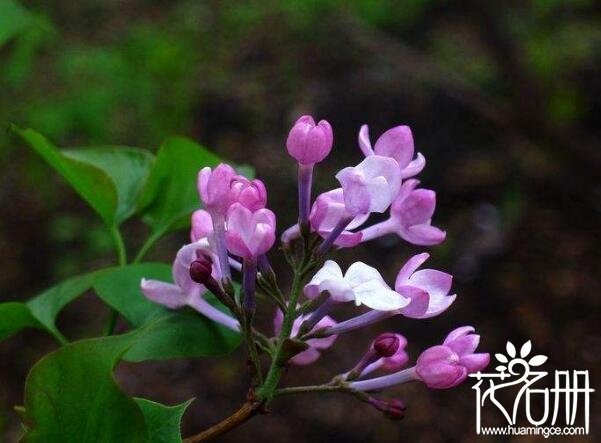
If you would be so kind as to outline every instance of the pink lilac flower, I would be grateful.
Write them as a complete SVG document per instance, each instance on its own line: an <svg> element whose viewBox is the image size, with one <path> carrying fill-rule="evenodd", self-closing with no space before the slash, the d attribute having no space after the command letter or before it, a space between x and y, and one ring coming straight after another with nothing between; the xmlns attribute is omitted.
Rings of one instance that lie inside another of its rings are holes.
<svg viewBox="0 0 601 443"><path fill-rule="evenodd" d="M261 255L266 253L273 245L275 241L275 234L276 222L274 213L268 209L260 209L255 212L251 211L239 203L234 203L228 212L227 221L226 244L228 249L233 255L248 259L256 260Z"/></svg>
<svg viewBox="0 0 601 443"><path fill-rule="evenodd" d="M373 155L368 157L356 166L342 169L336 176L342 187L346 210L354 216L374 212L385 212L397 196L401 186L401 176L397 161L391 158L377 155Z"/></svg>
<svg viewBox="0 0 601 443"><path fill-rule="evenodd" d="M468 374L480 371L488 365L491 356L487 353L474 353L479 343L479 335L471 334L475 329L469 326L465 326L456 329L449 334L442 345L432 347L423 352L417 360L416 366L387 375L366 380L354 381L348 384L350 388L360 391L370 391L379 390L416 380L422 381L429 387L435 389L447 389L455 386L464 381Z"/></svg>
<svg viewBox="0 0 601 443"><path fill-rule="evenodd" d="M330 152L333 144L333 133L331 125L325 119L316 124L312 116L306 115L298 119L292 128L288 136L286 144L289 154L298 161L301 165L308 165L321 162Z"/></svg>
<svg viewBox="0 0 601 443"><path fill-rule="evenodd" d="M293 357L290 362L297 365L306 365L314 363L320 356L322 351L332 346L337 338L336 334L325 338L319 338L307 340L306 342L309 346L309 348ZM297 336L301 326L308 318L308 316L301 316L294 321L291 334L293 338ZM275 334L278 335L281 329L283 320L283 315L281 311L277 310L274 320L274 324ZM336 325L336 323L331 317L325 316L316 324L315 329Z"/></svg>
<svg viewBox="0 0 601 443"><path fill-rule="evenodd" d="M360 148L365 156L378 155L394 158L397 162L401 171L402 178L408 178L417 175L425 166L426 161L422 154L418 153L416 159L413 159L414 149L414 143L411 129L407 126L397 126L388 130L381 135L376 142L374 148L372 148L369 135L369 129L367 125L362 125L360 130L358 139Z"/></svg>
<svg viewBox="0 0 601 443"><path fill-rule="evenodd" d="M368 219L369 214L362 214L353 218L346 210L344 202L343 191L341 187L321 194L316 199L312 206L309 218L311 230L318 233L323 238L327 238L341 221L352 219L333 243L340 247L352 247L358 245L361 241L362 237L361 233L354 232L350 231L360 226ZM287 244L300 236L300 230L297 223L285 231L282 235L282 242Z"/></svg>
<svg viewBox="0 0 601 443"><path fill-rule="evenodd" d="M230 206L233 202L230 193L230 185L236 174L235 170L230 166L226 164L220 164L213 170L209 167L205 167L199 172L198 181L198 190L205 208L212 214L219 213L217 214L225 215Z"/></svg>
<svg viewBox="0 0 601 443"><path fill-rule="evenodd" d="M227 282L231 282L231 276L228 256L225 244L225 216L230 207L233 202L230 192L230 186L236 174L233 168L226 164L220 164L213 170L208 167L203 168L199 173L198 178L198 189L202 202L209 213L213 224L213 240L222 279Z"/></svg>
<svg viewBox="0 0 601 443"><path fill-rule="evenodd" d="M178 309L188 306L214 321L234 330L240 330L238 321L214 307L202 297L208 291L204 286L193 281L190 275L190 265L197 260L197 253L203 249L199 244L194 243L186 245L179 250L173 264L172 272L174 283L170 283L149 279L141 279L141 288L145 297L154 302L162 305L170 309ZM218 278L217 271L214 267L213 276Z"/></svg>
<svg viewBox="0 0 601 443"><path fill-rule="evenodd" d="M298 192L299 214L299 225L306 229L308 226L309 209L311 204L311 196L312 180L314 164L322 161L330 153L333 143L333 134L331 126L327 121L322 120L316 125L314 119L310 116L306 115L299 118L291 129L286 143L289 154L298 161Z"/></svg>
<svg viewBox="0 0 601 443"><path fill-rule="evenodd" d="M362 304L375 310L384 311L393 311L401 308L409 304L410 300L394 291L389 287L376 269L361 262L356 262L349 267L345 275L341 271L340 265L329 259L305 287L304 292L307 297L313 299L326 290L330 295L329 301L342 302L354 301L357 306Z"/></svg>
<svg viewBox="0 0 601 443"><path fill-rule="evenodd" d="M429 253L423 253L414 256L408 260L398 273L395 284L395 290L410 300L409 304L400 310L403 315L408 317L421 319L436 316L443 312L454 302L456 295L449 295L452 283L452 276L447 273L431 269L416 270L429 258Z"/></svg>
<svg viewBox="0 0 601 443"><path fill-rule="evenodd" d="M431 219L435 210L436 202L436 195L434 191L426 189L416 189L420 181L411 179L403 183L399 194L392 204L389 219L371 226L360 231L362 235L362 241L368 241L391 233L395 233L408 242L417 245L429 246L441 243L446 238L446 233L440 229L431 225Z"/></svg>
<svg viewBox="0 0 601 443"><path fill-rule="evenodd" d="M473 334L474 328L470 326L466 326L455 329L447 336L442 345L432 347L423 352L417 360L416 369L417 376L429 387L435 389L446 389L456 386L465 380L467 375L484 369L489 363L490 357L488 353L474 353L479 343L480 335Z"/></svg>
<svg viewBox="0 0 601 443"><path fill-rule="evenodd" d="M256 179L250 180L242 176L238 175L232 178L230 185L230 198L232 203L238 202L251 211L254 212L265 207L267 200L267 192L265 186L261 180Z"/></svg>

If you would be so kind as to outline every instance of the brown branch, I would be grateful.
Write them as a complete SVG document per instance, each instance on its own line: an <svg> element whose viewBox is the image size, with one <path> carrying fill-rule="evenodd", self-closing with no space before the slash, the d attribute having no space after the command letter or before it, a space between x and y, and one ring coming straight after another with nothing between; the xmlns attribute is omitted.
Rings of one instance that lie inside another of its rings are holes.
<svg viewBox="0 0 601 443"><path fill-rule="evenodd" d="M257 402L247 402L242 405L242 407L225 419L200 433L183 439L183 443L190 443L205 442L224 434L234 428L244 423L255 415L258 411L261 404Z"/></svg>

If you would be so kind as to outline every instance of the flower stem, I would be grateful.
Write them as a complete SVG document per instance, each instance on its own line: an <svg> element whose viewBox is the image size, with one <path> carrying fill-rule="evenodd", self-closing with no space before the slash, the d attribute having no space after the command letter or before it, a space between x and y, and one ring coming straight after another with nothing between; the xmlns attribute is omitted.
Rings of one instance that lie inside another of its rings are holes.
<svg viewBox="0 0 601 443"><path fill-rule="evenodd" d="M258 398L268 403L273 398L274 392L280 379L282 370L285 364L281 359L282 351L285 340L290 337L294 320L296 316L296 307L302 286L302 274L297 270L295 270L288 305L283 319L282 326L278 339L272 363L268 372L264 383L257 391Z"/></svg>
<svg viewBox="0 0 601 443"><path fill-rule="evenodd" d="M303 386L284 388L279 389L274 392L274 396L277 397L304 393L325 392L345 392L349 391L348 387L340 385L311 385L309 386Z"/></svg>
<svg viewBox="0 0 601 443"><path fill-rule="evenodd" d="M110 232L114 242L117 254L118 264L121 268L127 264L127 254L126 249L123 238L117 226L113 224L110 229ZM116 309L110 307L109 316L105 328L104 335L108 336L113 334L117 321L119 313Z"/></svg>
<svg viewBox="0 0 601 443"><path fill-rule="evenodd" d="M242 424L254 416L258 411L261 403L251 402L247 402L243 404L241 408L225 419L202 432L193 436L183 439L183 443L195 443L208 441L224 434L234 428Z"/></svg>
<svg viewBox="0 0 601 443"><path fill-rule="evenodd" d="M134 259L132 263L139 263L158 240L162 237L164 233L163 229L156 231L151 233L151 234L146 240L139 250Z"/></svg>

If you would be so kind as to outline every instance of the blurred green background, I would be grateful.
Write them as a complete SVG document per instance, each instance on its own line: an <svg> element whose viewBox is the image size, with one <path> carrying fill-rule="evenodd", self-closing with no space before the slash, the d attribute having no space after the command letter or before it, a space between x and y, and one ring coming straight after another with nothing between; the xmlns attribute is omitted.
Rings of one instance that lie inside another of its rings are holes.
<svg viewBox="0 0 601 443"><path fill-rule="evenodd" d="M335 132L334 153L317 169L317 191L335 187L334 172L362 158L356 140L359 125L369 123L373 137L398 123L412 126L417 148L429 160L421 184L438 192L438 206L433 223L448 230L448 241L432 250L431 266L453 272L458 299L445 315L421 322L397 317L369 330L343 337L312 368L291 369L285 383L302 384L324 381L352 366L378 331L399 330L409 338L411 357L458 325L473 324L482 335L481 349L499 353L508 339L519 344L531 338L535 351L549 356L548 369L590 369L593 385L601 376L601 332L599 327L601 186L601 4L588 0L532 0L497 2L417 0L203 1L30 1L0 0L0 125L10 122L36 129L61 146L117 144L156 149L164 138L174 134L189 135L231 162L252 164L271 190L269 200L282 229L295 222L295 166L283 148L289 126L304 112L331 121ZM0 130L0 299L25 299L62 278L114 262L111 238L86 205L33 153ZM476 437L474 396L468 384L448 392L430 392L418 384L398 391L409 407L403 422L389 422L365 405L337 395L285 398L274 403L273 412L225 436L222 441L379 442L408 441L494 441L493 437ZM228 414L243 400L247 383L242 349L228 358L120 365L116 374L127 392L171 404L197 396L184 421L184 435L196 432ZM0 344L0 440L16 441L20 424L11 407L21 402L26 371L55 344L41 333L28 331ZM346 260L360 259L380 268L391 281L405 258L421 249L386 238L340 255ZM70 337L88 337L98 333L108 311L91 294L74 302L58 320ZM160 242L150 257L168 263L188 235L181 231ZM147 231L133 221L125 226L126 243L139 246ZM591 442L600 431L598 393L593 395ZM271 311L260 312L261 325L271 329ZM587 437L561 437L561 441L587 441ZM274 264L285 272L274 252Z"/></svg>

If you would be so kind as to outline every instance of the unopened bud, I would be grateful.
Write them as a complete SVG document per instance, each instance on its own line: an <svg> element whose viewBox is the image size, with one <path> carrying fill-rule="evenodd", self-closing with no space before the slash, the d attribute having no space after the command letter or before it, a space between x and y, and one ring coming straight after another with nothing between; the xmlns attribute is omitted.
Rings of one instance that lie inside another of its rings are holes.
<svg viewBox="0 0 601 443"><path fill-rule="evenodd" d="M375 408L383 413L389 418L398 420L404 418L404 414L406 407L404 403L399 399L383 400L371 397L366 401Z"/></svg>
<svg viewBox="0 0 601 443"><path fill-rule="evenodd" d="M373 346L374 351L378 354L379 357L390 357L394 355L398 350L401 343L401 339L398 334L390 333L383 333L377 337L374 341Z"/></svg>
<svg viewBox="0 0 601 443"><path fill-rule="evenodd" d="M196 260L191 263L189 271L191 279L195 282L200 284L204 284L211 278L212 268L212 264L207 258L203 257Z"/></svg>

